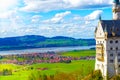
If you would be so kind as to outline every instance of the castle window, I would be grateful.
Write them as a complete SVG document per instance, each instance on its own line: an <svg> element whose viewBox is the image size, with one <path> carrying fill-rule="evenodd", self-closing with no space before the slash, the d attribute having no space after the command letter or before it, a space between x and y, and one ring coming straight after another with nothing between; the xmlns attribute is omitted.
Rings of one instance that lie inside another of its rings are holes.
<svg viewBox="0 0 120 80"><path fill-rule="evenodd" d="M112 31L112 28L110 28L110 31Z"/></svg>
<svg viewBox="0 0 120 80"><path fill-rule="evenodd" d="M112 39L110 42L111 43L113 43Z"/></svg>
<svg viewBox="0 0 120 80"><path fill-rule="evenodd" d="M99 41L96 42L99 44Z"/></svg>
<svg viewBox="0 0 120 80"><path fill-rule="evenodd" d="M113 50L112 46L110 49L111 50Z"/></svg>
<svg viewBox="0 0 120 80"><path fill-rule="evenodd" d="M111 58L113 55L114 54L110 54Z"/></svg>
<svg viewBox="0 0 120 80"><path fill-rule="evenodd" d="M118 56L120 56L120 53L118 53Z"/></svg>
<svg viewBox="0 0 120 80"><path fill-rule="evenodd" d="M120 62L120 59L118 59L118 62Z"/></svg>
<svg viewBox="0 0 120 80"><path fill-rule="evenodd" d="M113 63L113 60L110 60L111 63Z"/></svg>
<svg viewBox="0 0 120 80"><path fill-rule="evenodd" d="M118 27L117 29L116 27L116 31L119 31Z"/></svg>
<svg viewBox="0 0 120 80"><path fill-rule="evenodd" d="M115 43L118 43L118 40L116 40Z"/></svg>
<svg viewBox="0 0 120 80"><path fill-rule="evenodd" d="M116 50L118 50L118 47L116 47Z"/></svg>

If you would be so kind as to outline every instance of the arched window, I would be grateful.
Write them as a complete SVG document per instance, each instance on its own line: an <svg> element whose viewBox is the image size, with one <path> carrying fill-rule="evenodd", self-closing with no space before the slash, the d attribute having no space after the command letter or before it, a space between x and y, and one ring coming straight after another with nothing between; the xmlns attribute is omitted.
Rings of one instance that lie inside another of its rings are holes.
<svg viewBox="0 0 120 80"><path fill-rule="evenodd" d="M113 50L112 46L110 49L111 50Z"/></svg>
<svg viewBox="0 0 120 80"><path fill-rule="evenodd" d="M113 43L112 39L110 42L111 43Z"/></svg>
<svg viewBox="0 0 120 80"><path fill-rule="evenodd" d="M110 63L113 63L113 60L111 58Z"/></svg>
<svg viewBox="0 0 120 80"><path fill-rule="evenodd" d="M110 56L112 57L113 55L111 52Z"/></svg>
<svg viewBox="0 0 120 80"><path fill-rule="evenodd" d="M120 59L118 59L118 62L120 62Z"/></svg>
<svg viewBox="0 0 120 80"><path fill-rule="evenodd" d="M120 52L119 51L118 56L120 56Z"/></svg>
<svg viewBox="0 0 120 80"><path fill-rule="evenodd" d="M116 40L115 43L118 43L118 40Z"/></svg>

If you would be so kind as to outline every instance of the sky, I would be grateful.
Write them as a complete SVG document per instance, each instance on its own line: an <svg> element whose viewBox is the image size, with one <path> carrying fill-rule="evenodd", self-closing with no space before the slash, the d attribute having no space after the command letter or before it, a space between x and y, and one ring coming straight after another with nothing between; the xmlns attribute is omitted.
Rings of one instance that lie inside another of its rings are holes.
<svg viewBox="0 0 120 80"><path fill-rule="evenodd" d="M40 35L48 37L61 36L65 36L77 38L94 38L94 30L98 23L99 17L101 14L102 19L107 20L112 19L112 0L0 0L0 36L1 38L6 37L11 37L29 35Z"/></svg>

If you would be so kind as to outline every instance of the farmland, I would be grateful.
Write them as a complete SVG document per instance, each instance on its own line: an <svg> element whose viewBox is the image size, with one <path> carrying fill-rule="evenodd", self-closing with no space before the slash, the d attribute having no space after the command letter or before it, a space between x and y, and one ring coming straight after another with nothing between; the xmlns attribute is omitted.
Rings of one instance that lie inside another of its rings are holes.
<svg viewBox="0 0 120 80"><path fill-rule="evenodd" d="M1 64L0 67L0 71L2 71L6 69L11 71L13 73L10 75L2 75L0 76L0 80L17 80L15 79L20 80L30 80L30 78L29 78L31 74L34 74L36 76L37 74L44 75L55 75L59 73L71 74L75 73L73 74L79 75L80 80L82 78L83 78L94 70L94 65L95 61L93 60L72 60L71 63L59 63L61 62L57 63L35 63L30 65L30 64L21 65L13 64ZM86 50L81 51L75 51L67 52L66 55L65 54L65 53L60 54L63 56L64 54L64 56L68 55L66 56L70 56L71 55L76 57L79 56L77 57L82 56L91 56L95 55L95 51L91 50ZM88 55L89 53L90 51L90 55ZM35 80L37 80L36 78ZM79 54L81 55L78 55Z"/></svg>
<svg viewBox="0 0 120 80"><path fill-rule="evenodd" d="M62 56L70 56L74 57L87 56L95 56L95 50L74 50L72 51L71 51L60 53Z"/></svg>

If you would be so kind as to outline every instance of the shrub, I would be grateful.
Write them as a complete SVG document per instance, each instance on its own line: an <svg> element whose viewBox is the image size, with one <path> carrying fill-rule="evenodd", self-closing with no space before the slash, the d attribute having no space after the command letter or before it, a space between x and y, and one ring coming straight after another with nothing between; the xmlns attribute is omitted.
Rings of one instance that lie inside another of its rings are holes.
<svg viewBox="0 0 120 80"><path fill-rule="evenodd" d="M120 80L120 75L116 75L114 76L109 80Z"/></svg>
<svg viewBox="0 0 120 80"><path fill-rule="evenodd" d="M100 70L97 70L93 72L87 76L83 79L81 80L103 80L102 74Z"/></svg>
<svg viewBox="0 0 120 80"><path fill-rule="evenodd" d="M12 70L4 69L3 68L2 75L4 76L8 75L12 75Z"/></svg>

